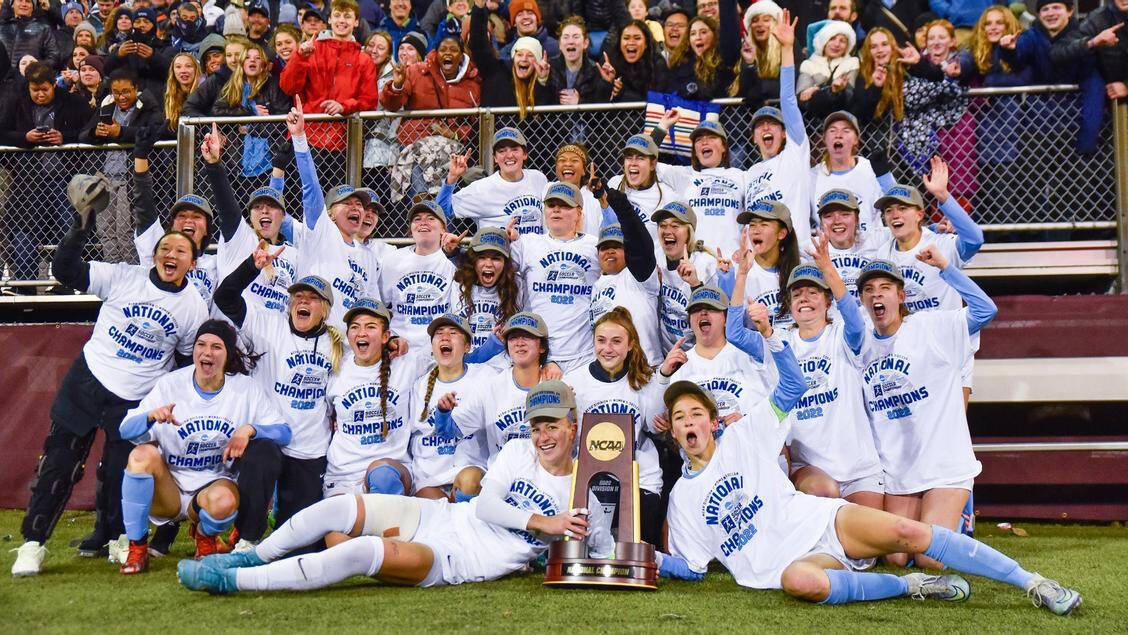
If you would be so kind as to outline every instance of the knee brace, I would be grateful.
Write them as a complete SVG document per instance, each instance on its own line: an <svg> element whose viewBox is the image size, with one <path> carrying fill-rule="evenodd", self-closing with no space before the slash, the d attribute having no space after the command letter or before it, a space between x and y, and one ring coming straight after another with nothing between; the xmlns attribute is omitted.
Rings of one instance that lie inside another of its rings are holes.
<svg viewBox="0 0 1128 635"><path fill-rule="evenodd" d="M204 535L211 536L218 535L231 526L234 522L238 514L238 511L233 512L230 516L220 519L216 519L209 514L205 508L201 507L198 513L199 521L199 529Z"/></svg>
<svg viewBox="0 0 1128 635"><path fill-rule="evenodd" d="M472 495L466 494L460 490L454 487L454 499L456 503L466 502L471 500L477 496L476 494Z"/></svg>
<svg viewBox="0 0 1128 635"><path fill-rule="evenodd" d="M404 489L399 471L391 465L387 464L381 464L369 471L367 475L367 483L369 493L379 494L404 495Z"/></svg>

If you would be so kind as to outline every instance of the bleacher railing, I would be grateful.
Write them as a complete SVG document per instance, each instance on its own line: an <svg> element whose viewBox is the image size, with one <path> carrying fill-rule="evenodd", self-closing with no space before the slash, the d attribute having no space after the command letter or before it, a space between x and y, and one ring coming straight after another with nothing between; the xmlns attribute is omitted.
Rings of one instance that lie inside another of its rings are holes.
<svg viewBox="0 0 1128 635"><path fill-rule="evenodd" d="M999 89L974 89L969 92L967 112L957 125L941 132L938 152L952 168L950 191L966 205L991 239L1005 233L1010 241L1068 240L1075 230L1094 230L1120 236L1126 229L1118 220L1128 216L1128 104L1116 103L1103 118L1095 152L1084 156L1076 150L1082 105L1075 86L1040 86ZM446 155L471 150L471 164L492 170L490 143L494 130L508 125L522 129L529 143L527 165L553 178L556 149L565 142L585 142L604 178L621 173L621 149L628 137L643 129L646 103L631 103L540 107L522 120L516 108L471 109L396 113L367 112L349 116L307 115L307 121L338 126L345 143L336 151L313 149L322 188L343 182L370 187L379 193L387 208L376 235L400 243L409 236L405 215L413 194L423 185L435 192L446 173ZM122 151L122 146L61 146L31 149L0 148L0 199L5 219L24 218L35 227L36 250L10 250L10 222L0 223L4 266L2 285L53 285L47 265L55 242L65 228L65 184L72 174L103 169L109 152ZM267 140L267 147L288 143L284 116L187 118L181 121L177 142L160 143L151 162L161 209L166 209L178 192L211 196L197 145L214 122L229 141L223 156L239 200L269 180L260 156L256 166L243 165L247 135ZM749 125L752 109L736 100L718 100L732 155L732 165L745 168L759 159ZM863 156L883 147L892 161L898 181L920 186L920 179L902 157L897 127L888 118L862 126ZM286 175L286 198L290 213L301 217L300 182L292 164ZM820 121L807 121L813 164L822 158ZM1119 240L1120 276L1125 278L1125 240ZM96 240L87 253L93 259L103 254ZM429 162L417 160L419 156L440 157ZM15 261L15 257L35 258L37 262ZM38 183L28 182L28 175L38 175Z"/></svg>

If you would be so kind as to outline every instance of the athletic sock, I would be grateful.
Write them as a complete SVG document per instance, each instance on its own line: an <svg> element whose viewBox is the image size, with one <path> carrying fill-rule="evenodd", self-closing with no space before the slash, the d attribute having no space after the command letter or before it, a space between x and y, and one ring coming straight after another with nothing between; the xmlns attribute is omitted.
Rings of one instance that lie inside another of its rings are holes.
<svg viewBox="0 0 1128 635"><path fill-rule="evenodd" d="M477 496L477 494L466 494L456 488L454 490L454 499L456 503L466 502L471 500Z"/></svg>
<svg viewBox="0 0 1128 635"><path fill-rule="evenodd" d="M389 464L381 464L369 471L367 475L368 493L378 494L401 495L405 494L403 483L398 470Z"/></svg>
<svg viewBox="0 0 1128 635"><path fill-rule="evenodd" d="M148 520L154 492L154 477L150 474L135 474L126 469L123 473L123 477L121 489L122 495L122 514L127 536L132 541L139 541L145 539L148 533Z"/></svg>
<svg viewBox="0 0 1128 635"><path fill-rule="evenodd" d="M371 577L377 573L382 565L384 554L383 539L375 536L360 536L346 541L321 552L282 559L259 567L241 568L235 570L236 585L239 590L306 590L322 588L353 576L362 575ZM335 498L353 498L346 496L340 496Z"/></svg>
<svg viewBox="0 0 1128 635"><path fill-rule="evenodd" d="M932 525L932 539L924 555L958 571L989 578L1024 589L1027 583L1034 575L1021 568L1014 559L973 538L936 525Z"/></svg>
<svg viewBox="0 0 1128 635"><path fill-rule="evenodd" d="M346 495L338 495L322 500L300 511L289 519L255 547L256 555L265 562L270 562L283 557L290 552L314 543L330 532L350 533L356 521L357 501L356 496Z"/></svg>
<svg viewBox="0 0 1128 635"><path fill-rule="evenodd" d="M199 529L202 534L206 536L214 536L221 533L233 524L238 514L237 510L225 518L217 519L210 515L206 509L202 507L199 510Z"/></svg>
<svg viewBox="0 0 1128 635"><path fill-rule="evenodd" d="M905 580L896 575L879 573L866 573L832 569L825 570L830 582L830 590L827 598L820 603L825 604L842 604L861 601L871 601L903 596L908 593L908 586Z"/></svg>

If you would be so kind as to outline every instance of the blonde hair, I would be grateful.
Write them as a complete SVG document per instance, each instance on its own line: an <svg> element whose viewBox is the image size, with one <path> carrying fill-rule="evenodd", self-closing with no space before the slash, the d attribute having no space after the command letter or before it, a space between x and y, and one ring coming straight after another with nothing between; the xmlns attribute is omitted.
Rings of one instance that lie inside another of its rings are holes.
<svg viewBox="0 0 1128 635"><path fill-rule="evenodd" d="M344 354L344 341L345 339L340 330L333 326L326 324L326 332L329 336L331 343L330 358L331 368L333 373L338 373ZM326 309L326 318L328 314L328 306Z"/></svg>
<svg viewBox="0 0 1128 635"><path fill-rule="evenodd" d="M860 67L859 71L864 79L866 87L873 86L872 78L875 64L870 48L871 41L875 35L884 35L887 39L891 48L891 55L887 70L887 75L881 90L881 96L875 109L875 118L879 118L888 112L898 121L902 120L904 116L904 109L903 86L905 78L904 68L900 61L900 56L893 34L887 29L883 27L878 27L873 29L867 34L860 51Z"/></svg>
<svg viewBox="0 0 1128 635"><path fill-rule="evenodd" d="M781 46L774 33L769 35L766 45L762 45L753 38L752 43L756 50L756 56L757 74L760 78L775 79L779 77L782 60L782 51ZM772 18L773 25L776 21L776 18Z"/></svg>
<svg viewBox="0 0 1128 635"><path fill-rule="evenodd" d="M175 131L179 117L186 99L197 87L202 71L199 63L193 54L186 52L180 52L175 55L170 62L164 99L164 114L169 130ZM189 60L193 68L194 76L190 89L186 91L182 88L172 71L176 62L180 57Z"/></svg>
<svg viewBox="0 0 1128 635"><path fill-rule="evenodd" d="M697 15L689 23L690 31L694 24L700 22L710 29L714 39L713 44L706 49L703 54L697 57L694 66L694 74L701 84L712 85L722 61L718 49L719 27L716 21L712 17Z"/></svg>
<svg viewBox="0 0 1128 635"><path fill-rule="evenodd" d="M237 57L237 64L230 77L221 89L220 96L229 106L236 106L242 103L244 96L244 83L250 84L249 98L255 97L270 78L269 62L264 49L259 44L249 41L244 44L245 48ZM257 51L261 57L263 67L258 76L250 79L246 78L243 66L250 51Z"/></svg>
<svg viewBox="0 0 1128 635"><path fill-rule="evenodd" d="M992 12L1002 13L1005 31L1003 35L1017 35L1021 30L1018 20L1010 10L1000 5L991 5L981 14L974 27L971 46L973 59L980 74L988 73L992 64L992 55L997 45L988 41L985 30L988 17ZM1011 69L1009 64L1000 59L999 64L1003 72L1009 73Z"/></svg>
<svg viewBox="0 0 1128 635"><path fill-rule="evenodd" d="M532 111L535 105L535 88L537 80L537 74L535 68L526 79L522 79L517 76L516 65L511 65L511 71L515 94L515 96L519 110L519 119L524 120L528 113Z"/></svg>

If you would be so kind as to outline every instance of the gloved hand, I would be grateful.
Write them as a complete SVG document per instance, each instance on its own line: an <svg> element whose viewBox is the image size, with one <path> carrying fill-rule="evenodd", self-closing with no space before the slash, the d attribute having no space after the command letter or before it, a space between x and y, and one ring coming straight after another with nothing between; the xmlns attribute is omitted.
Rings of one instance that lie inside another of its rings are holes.
<svg viewBox="0 0 1128 635"><path fill-rule="evenodd" d="M695 571L691 569L687 561L683 557L657 552L656 554L659 567L659 574L663 577L667 578L694 581L698 581L703 580L704 574Z"/></svg>
<svg viewBox="0 0 1128 635"><path fill-rule="evenodd" d="M151 152L158 136L158 129L154 126L145 126L137 130L135 137L133 153L133 158L136 159L148 160Z"/></svg>
<svg viewBox="0 0 1128 635"><path fill-rule="evenodd" d="M869 159L875 175L879 177L884 174L892 172L893 167L884 148L880 147L870 154Z"/></svg>

